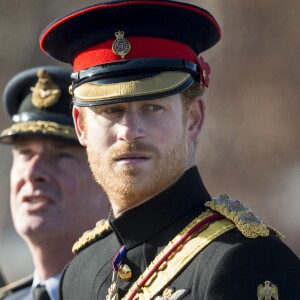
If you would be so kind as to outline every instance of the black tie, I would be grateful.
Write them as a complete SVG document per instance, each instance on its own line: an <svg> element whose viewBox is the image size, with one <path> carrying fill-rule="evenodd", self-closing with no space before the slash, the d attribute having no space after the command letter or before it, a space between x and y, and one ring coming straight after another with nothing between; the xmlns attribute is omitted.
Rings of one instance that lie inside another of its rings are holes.
<svg viewBox="0 0 300 300"><path fill-rule="evenodd" d="M34 300L50 300L50 298L48 294L45 286L44 285L42 286L43 285L39 285L35 288L34 293Z"/></svg>

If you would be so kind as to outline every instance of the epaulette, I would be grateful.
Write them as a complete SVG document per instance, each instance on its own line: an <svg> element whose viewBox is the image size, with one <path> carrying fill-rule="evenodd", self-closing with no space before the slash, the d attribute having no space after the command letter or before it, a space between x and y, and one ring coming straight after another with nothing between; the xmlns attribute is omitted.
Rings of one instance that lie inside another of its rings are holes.
<svg viewBox="0 0 300 300"><path fill-rule="evenodd" d="M102 238L108 235L112 230L109 224L108 220L104 220L97 221L95 228L91 230L86 231L73 246L72 251L75 254L77 254L82 250L88 246L101 238Z"/></svg>
<svg viewBox="0 0 300 300"><path fill-rule="evenodd" d="M205 206L221 214L234 223L239 231L247 238L251 238L264 237L269 236L270 230L274 232L279 238L283 239L285 238L282 234L272 227L263 222L260 218L253 213L250 209L239 201L231 198L228 195L224 194L218 197L212 198L212 200L206 202Z"/></svg>
<svg viewBox="0 0 300 300"><path fill-rule="evenodd" d="M30 287L32 285L33 279L33 274L29 275L16 281L6 285L0 288L0 300L3 299L8 296L26 287Z"/></svg>

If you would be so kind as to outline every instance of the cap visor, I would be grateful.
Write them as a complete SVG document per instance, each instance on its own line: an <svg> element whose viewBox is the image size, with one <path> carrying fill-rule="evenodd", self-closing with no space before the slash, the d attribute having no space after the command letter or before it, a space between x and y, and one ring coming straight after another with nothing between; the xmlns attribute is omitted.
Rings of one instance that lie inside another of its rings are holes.
<svg viewBox="0 0 300 300"><path fill-rule="evenodd" d="M104 84L100 81L83 83L74 90L75 99L74 100L75 105L80 106L90 106L124 102L143 100L159 98L178 93L188 88L194 82L194 78L190 74L183 72L164 72L139 80L117 82Z"/></svg>

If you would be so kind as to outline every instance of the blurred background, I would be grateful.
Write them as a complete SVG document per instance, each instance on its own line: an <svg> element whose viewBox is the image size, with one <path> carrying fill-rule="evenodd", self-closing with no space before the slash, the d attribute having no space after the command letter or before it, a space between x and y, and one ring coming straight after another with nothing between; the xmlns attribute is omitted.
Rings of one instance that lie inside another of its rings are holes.
<svg viewBox="0 0 300 300"><path fill-rule="evenodd" d="M204 59L209 62L212 70L210 88L204 96L207 107L206 120L199 142L197 160L203 179L211 195L226 193L236 199L243 201L264 220L287 236L286 242L300 257L300 220L298 216L300 211L300 140L298 136L300 125L300 66L299 62L300 44L300 1L290 0L285 4L278 0L228 0L224 1L212 0L189 1L207 9L217 18L222 30L222 39L215 47L203 54ZM58 0L0 0L0 91L1 95L8 80L18 72L31 67L46 64L62 65L43 54L38 45L38 38L44 27L55 19L72 10L95 3L87 0L62 1ZM32 260L25 244L14 231L10 215L9 202L9 176L11 161L10 146L0 145L0 266L8 283L31 273L33 269ZM8 127L10 123L1 107L0 112L0 130Z"/></svg>

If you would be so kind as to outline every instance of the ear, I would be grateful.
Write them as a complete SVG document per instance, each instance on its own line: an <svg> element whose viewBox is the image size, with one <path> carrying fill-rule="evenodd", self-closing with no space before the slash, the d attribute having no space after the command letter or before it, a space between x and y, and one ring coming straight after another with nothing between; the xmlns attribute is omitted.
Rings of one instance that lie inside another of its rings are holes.
<svg viewBox="0 0 300 300"><path fill-rule="evenodd" d="M187 117L187 127L188 135L191 141L195 141L197 138L202 128L204 122L205 116L205 105L202 99L199 98L194 101L190 106Z"/></svg>
<svg viewBox="0 0 300 300"><path fill-rule="evenodd" d="M86 146L87 144L86 133L84 121L85 119L83 115L83 113L80 108L74 105L72 111L73 118L76 132L79 141L82 146Z"/></svg>

